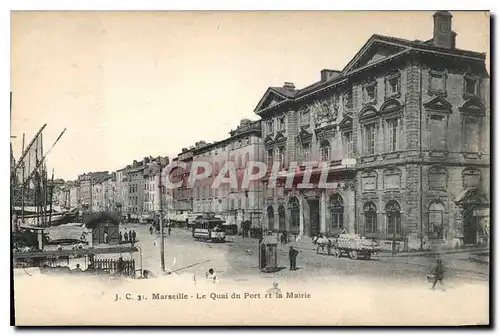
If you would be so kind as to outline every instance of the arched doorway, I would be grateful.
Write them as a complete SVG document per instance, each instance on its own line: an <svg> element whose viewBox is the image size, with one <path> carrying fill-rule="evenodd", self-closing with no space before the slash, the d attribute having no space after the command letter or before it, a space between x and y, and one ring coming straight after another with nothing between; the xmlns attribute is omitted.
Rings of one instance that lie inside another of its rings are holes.
<svg viewBox="0 0 500 336"><path fill-rule="evenodd" d="M397 240L402 237L397 237L402 234L401 221L401 209L399 203L391 199L386 205L385 209L386 213L387 227L387 232L390 237L396 236Z"/></svg>
<svg viewBox="0 0 500 336"><path fill-rule="evenodd" d="M445 238L444 235L445 232L444 227L444 205L440 202L433 202L429 207L428 235L429 239L437 239L441 240Z"/></svg>
<svg viewBox="0 0 500 336"><path fill-rule="evenodd" d="M285 221L285 207L282 205L280 205L278 209L279 221L279 231L282 232L286 230Z"/></svg>
<svg viewBox="0 0 500 336"><path fill-rule="evenodd" d="M343 198L337 193L330 195L329 209L330 211L330 223L327 234L333 234L338 233L342 231L344 227L344 207Z"/></svg>
<svg viewBox="0 0 500 336"><path fill-rule="evenodd" d="M364 232L366 237L373 237L376 235L377 231L377 210L375 204L371 201L370 201L366 203L365 204L363 208L364 212Z"/></svg>
<svg viewBox="0 0 500 336"><path fill-rule="evenodd" d="M299 201L296 196L289 199L288 205L290 210L290 230L292 234L299 234L300 220L300 208Z"/></svg>
<svg viewBox="0 0 500 336"><path fill-rule="evenodd" d="M272 206L268 206L267 210L268 228L269 230L273 230L274 232L274 209Z"/></svg>

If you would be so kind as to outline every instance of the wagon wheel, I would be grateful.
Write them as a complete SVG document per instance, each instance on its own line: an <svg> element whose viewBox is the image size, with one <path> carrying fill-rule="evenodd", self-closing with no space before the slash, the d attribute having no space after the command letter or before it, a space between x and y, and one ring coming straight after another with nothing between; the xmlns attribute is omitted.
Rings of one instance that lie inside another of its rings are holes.
<svg viewBox="0 0 500 336"><path fill-rule="evenodd" d="M354 250L353 250L349 252L350 257L352 260L356 260L358 257L358 252Z"/></svg>
<svg viewBox="0 0 500 336"><path fill-rule="evenodd" d="M340 249L334 249L334 253L333 251L334 257L335 255L338 259L339 258L341 257L341 253Z"/></svg>

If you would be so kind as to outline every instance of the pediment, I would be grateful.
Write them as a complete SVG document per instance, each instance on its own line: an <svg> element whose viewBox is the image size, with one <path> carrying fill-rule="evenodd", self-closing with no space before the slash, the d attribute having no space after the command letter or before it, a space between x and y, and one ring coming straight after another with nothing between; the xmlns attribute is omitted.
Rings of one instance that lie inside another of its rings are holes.
<svg viewBox="0 0 500 336"><path fill-rule="evenodd" d="M284 133L278 132L276 136L275 137L274 141L276 142L281 140L281 141L286 139L286 137L282 134Z"/></svg>
<svg viewBox="0 0 500 336"><path fill-rule="evenodd" d="M368 106L361 110L361 111L358 118L361 120L361 119L365 119L378 116L379 114L379 112L372 106Z"/></svg>
<svg viewBox="0 0 500 336"><path fill-rule="evenodd" d="M482 115L485 114L485 108L483 104L479 101L477 100L467 100L459 109L460 112L474 114Z"/></svg>
<svg viewBox="0 0 500 336"><path fill-rule="evenodd" d="M452 105L444 98L440 96L439 96L435 98L423 104L423 105L426 109L451 113Z"/></svg>
<svg viewBox="0 0 500 336"><path fill-rule="evenodd" d="M274 141L272 136L271 135L267 135L264 140L264 143L270 143Z"/></svg>
<svg viewBox="0 0 500 336"><path fill-rule="evenodd" d="M461 205L474 205L472 204L480 205L484 205L489 204L489 202L488 198L483 192L476 188L471 188L473 189L468 189L463 192L459 195L455 201L456 204Z"/></svg>
<svg viewBox="0 0 500 336"><path fill-rule="evenodd" d="M341 121L339 124L339 128L342 129L351 129L352 127L352 117L349 116L345 116Z"/></svg>
<svg viewBox="0 0 500 336"><path fill-rule="evenodd" d="M306 130L303 128L302 127L299 133L298 132L298 137L301 139L307 139L312 137L312 133L310 133Z"/></svg>
<svg viewBox="0 0 500 336"><path fill-rule="evenodd" d="M287 98L287 97L279 92L272 88L268 88L267 90L259 102L254 110L257 114L257 112L267 108L271 107L280 103L288 99Z"/></svg>
<svg viewBox="0 0 500 336"><path fill-rule="evenodd" d="M385 101L381 107L380 110L381 113L385 113L394 112L402 109L402 105L401 104L398 100L394 99L390 99L386 101Z"/></svg>
<svg viewBox="0 0 500 336"><path fill-rule="evenodd" d="M354 70L362 67L369 64L391 56L396 54L407 49L404 45L400 45L396 43L389 43L380 39L377 35L371 37L354 57L347 65L342 72L344 75Z"/></svg>

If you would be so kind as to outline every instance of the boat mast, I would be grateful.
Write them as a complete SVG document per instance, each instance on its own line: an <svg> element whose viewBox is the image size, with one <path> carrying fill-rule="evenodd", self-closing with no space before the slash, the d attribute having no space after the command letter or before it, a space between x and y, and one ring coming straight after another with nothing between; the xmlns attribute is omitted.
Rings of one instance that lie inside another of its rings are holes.
<svg viewBox="0 0 500 336"><path fill-rule="evenodd" d="M52 204L54 185L54 170L53 168L52 172L50 188L50 199L49 197L50 203L49 216L48 225L52 224L51 223L52 217Z"/></svg>
<svg viewBox="0 0 500 336"><path fill-rule="evenodd" d="M24 223L24 216L25 198L24 180L25 178L25 165L24 160L22 164L21 183L21 222ZM25 148L25 133L23 133L22 144L22 152L24 152Z"/></svg>

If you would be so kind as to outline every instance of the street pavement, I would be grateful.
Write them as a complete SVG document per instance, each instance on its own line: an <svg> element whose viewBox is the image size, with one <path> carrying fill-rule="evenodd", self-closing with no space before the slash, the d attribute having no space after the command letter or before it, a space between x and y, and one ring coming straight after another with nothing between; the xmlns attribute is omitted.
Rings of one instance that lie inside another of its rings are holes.
<svg viewBox="0 0 500 336"><path fill-rule="evenodd" d="M402 257L376 257L369 260L352 260L346 257L338 258L332 256L318 255L306 237L303 242L293 243L300 252L297 261L298 270L289 272L288 245L278 245L278 266L280 270L274 273L263 273L258 268L258 240L253 238L244 238L240 236L228 236L226 243L210 243L194 240L189 230L181 228L173 228L170 236L165 231L165 269L176 274L188 273L203 277L210 267L215 269L219 277L242 282L257 278L266 279L288 279L293 280L323 278L341 276L361 279L362 278L391 279L411 283L427 282L426 276L435 265L437 259L433 256L421 255ZM487 282L489 277L489 253L467 252L441 255L447 271L445 281L450 284L464 282ZM162 274L160 266L160 237L157 233L149 234L149 226L144 225L131 224L123 226L129 230L134 229L137 233L137 245L142 252L135 255L137 266L144 268L158 275Z"/></svg>

